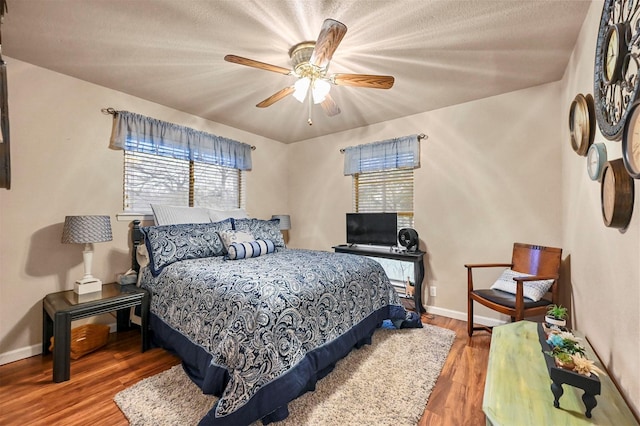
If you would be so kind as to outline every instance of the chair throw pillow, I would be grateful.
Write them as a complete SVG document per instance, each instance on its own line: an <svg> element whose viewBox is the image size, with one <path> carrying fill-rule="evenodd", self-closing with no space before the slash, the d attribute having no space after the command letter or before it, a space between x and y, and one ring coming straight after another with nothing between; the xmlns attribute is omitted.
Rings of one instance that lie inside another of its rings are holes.
<svg viewBox="0 0 640 426"><path fill-rule="evenodd" d="M228 248L228 252L227 259L232 260L242 259L256 257L275 252L275 244L270 240L255 240L250 242L244 242L240 243L234 242Z"/></svg>
<svg viewBox="0 0 640 426"><path fill-rule="evenodd" d="M534 275L515 271L507 268L491 287L491 289L499 290L514 294L516 294L517 285L513 278L516 277L530 277ZM547 293L554 281L553 278L549 280L544 280L528 281L523 283L523 289L524 297L534 301L538 301Z"/></svg>

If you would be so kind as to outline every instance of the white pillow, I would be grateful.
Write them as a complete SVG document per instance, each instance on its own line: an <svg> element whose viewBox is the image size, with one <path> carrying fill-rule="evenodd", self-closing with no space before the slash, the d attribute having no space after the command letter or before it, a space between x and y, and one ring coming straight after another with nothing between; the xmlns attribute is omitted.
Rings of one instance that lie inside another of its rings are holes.
<svg viewBox="0 0 640 426"><path fill-rule="evenodd" d="M240 231L231 230L227 231L219 231L218 234L224 245L227 250L234 243L238 243L251 242L255 240L255 237L251 233Z"/></svg>
<svg viewBox="0 0 640 426"><path fill-rule="evenodd" d="M137 275L137 280L136 284L138 288L141 286L142 269L148 266L149 262L149 258L147 249L146 244L142 243L137 246L136 253L136 260L139 266L139 271Z"/></svg>
<svg viewBox="0 0 640 426"><path fill-rule="evenodd" d="M181 224L202 223L210 223L209 213L206 208L192 207L173 206L154 204L150 204L154 214L155 223L157 226Z"/></svg>
<svg viewBox="0 0 640 426"><path fill-rule="evenodd" d="M207 209L210 221L215 222L221 221L230 217L235 219L248 218L247 212L243 209L239 208L237 209L221 210L211 209Z"/></svg>
<svg viewBox="0 0 640 426"><path fill-rule="evenodd" d="M525 297L534 301L538 301L547 293L554 281L553 278L549 280L540 280L523 282L523 292ZM513 278L516 277L530 277L534 275L514 271L510 269L506 269L498 279L490 288L503 291L510 293L515 294L517 285Z"/></svg>
<svg viewBox="0 0 640 426"><path fill-rule="evenodd" d="M142 243L142 244L138 245L136 251L136 260L141 269L145 267L148 266L148 265L150 261L146 244Z"/></svg>

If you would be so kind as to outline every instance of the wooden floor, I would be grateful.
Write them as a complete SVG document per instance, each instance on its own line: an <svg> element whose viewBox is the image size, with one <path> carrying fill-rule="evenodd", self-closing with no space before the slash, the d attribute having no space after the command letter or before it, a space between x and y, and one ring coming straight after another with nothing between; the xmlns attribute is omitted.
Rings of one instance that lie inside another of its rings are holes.
<svg viewBox="0 0 640 426"><path fill-rule="evenodd" d="M127 420L112 400L115 394L144 378L154 375L179 363L178 359L162 349L153 349L140 354L140 335L136 330L123 333L112 333L107 347L71 362L71 381L56 384L52 382L52 355L37 356L0 366L0 425L128 425ZM476 333L470 341L467 336L465 322L438 316L428 317L423 315L423 322L454 330L457 336L439 378L427 404L419 425L485 425L485 418L481 409L486 368L489 354L490 335L484 332Z"/></svg>

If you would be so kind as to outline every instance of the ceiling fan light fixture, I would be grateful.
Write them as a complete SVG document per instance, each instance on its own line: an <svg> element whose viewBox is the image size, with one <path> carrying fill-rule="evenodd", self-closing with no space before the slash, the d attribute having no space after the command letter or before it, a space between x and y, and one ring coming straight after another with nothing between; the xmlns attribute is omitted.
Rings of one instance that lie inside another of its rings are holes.
<svg viewBox="0 0 640 426"><path fill-rule="evenodd" d="M313 104L321 104L323 110L330 118L340 113L340 109L329 94L332 85L382 89L390 89L394 83L394 76L359 74L335 74L327 75L328 69L334 53L347 31L346 25L334 19L329 18L324 20L320 32L316 41L305 41L296 44L290 48L289 52L292 68L290 69L234 55L228 55L224 57L225 61L289 76L298 79L294 84L284 88L258 103L255 107L266 108L292 94L300 103L307 101L309 114L308 123L312 124L311 116Z"/></svg>
<svg viewBox="0 0 640 426"><path fill-rule="evenodd" d="M295 89L293 95L295 99L302 103L307 95L311 81L308 77L304 77L297 80L294 85Z"/></svg>
<svg viewBox="0 0 640 426"><path fill-rule="evenodd" d="M331 84L327 81L322 79L317 79L313 81L312 93L314 104L318 104L323 102L329 93L331 88Z"/></svg>

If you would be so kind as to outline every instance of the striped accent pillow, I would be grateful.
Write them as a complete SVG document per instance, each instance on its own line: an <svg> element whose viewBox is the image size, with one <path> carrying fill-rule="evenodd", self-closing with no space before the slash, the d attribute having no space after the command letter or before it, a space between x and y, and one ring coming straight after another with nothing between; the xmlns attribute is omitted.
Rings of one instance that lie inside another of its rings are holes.
<svg viewBox="0 0 640 426"><path fill-rule="evenodd" d="M232 243L228 248L228 253L227 258L231 260L243 259L247 258L256 257L275 252L275 244L270 240L255 240L250 242L244 242L240 243L236 242Z"/></svg>

